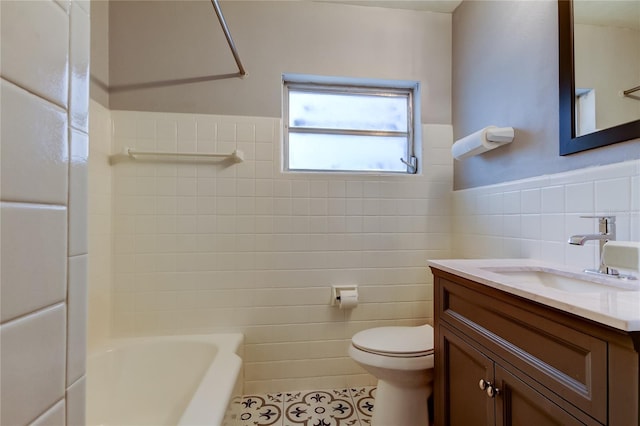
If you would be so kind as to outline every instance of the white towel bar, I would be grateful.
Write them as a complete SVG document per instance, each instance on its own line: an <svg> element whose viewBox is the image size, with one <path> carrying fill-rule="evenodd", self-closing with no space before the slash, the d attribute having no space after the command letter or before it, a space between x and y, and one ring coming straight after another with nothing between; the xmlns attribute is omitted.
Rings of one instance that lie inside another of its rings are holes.
<svg viewBox="0 0 640 426"><path fill-rule="evenodd" d="M198 158L212 158L229 159L236 163L244 162L244 155L242 151L236 150L229 154L215 153L202 153L188 152L184 153L174 152L144 151L137 151L131 148L125 147L122 153L113 155L110 156L110 163L113 164L126 159L136 160L138 156L169 157L174 157L183 158L187 157Z"/></svg>

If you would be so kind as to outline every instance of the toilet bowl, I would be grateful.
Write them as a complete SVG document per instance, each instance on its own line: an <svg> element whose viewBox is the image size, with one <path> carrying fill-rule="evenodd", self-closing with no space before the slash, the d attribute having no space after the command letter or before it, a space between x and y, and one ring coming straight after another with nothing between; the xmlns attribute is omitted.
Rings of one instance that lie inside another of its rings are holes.
<svg viewBox="0 0 640 426"><path fill-rule="evenodd" d="M428 426L428 416L427 400L432 391L434 359L433 352L433 328L429 325L413 327L402 327L398 326L373 328L356 333L352 338L348 355L378 380L371 426Z"/></svg>

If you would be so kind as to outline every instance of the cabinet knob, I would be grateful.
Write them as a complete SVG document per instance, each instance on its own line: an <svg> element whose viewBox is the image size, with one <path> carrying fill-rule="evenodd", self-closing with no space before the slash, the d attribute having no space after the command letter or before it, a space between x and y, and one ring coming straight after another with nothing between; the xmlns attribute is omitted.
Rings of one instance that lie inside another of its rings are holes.
<svg viewBox="0 0 640 426"><path fill-rule="evenodd" d="M484 379L480 379L480 380L478 384L480 389L482 390L486 390L489 385L490 387L490 382L485 381Z"/></svg>
<svg viewBox="0 0 640 426"><path fill-rule="evenodd" d="M499 389L496 387L489 385L486 390L487 395L492 398L499 394Z"/></svg>

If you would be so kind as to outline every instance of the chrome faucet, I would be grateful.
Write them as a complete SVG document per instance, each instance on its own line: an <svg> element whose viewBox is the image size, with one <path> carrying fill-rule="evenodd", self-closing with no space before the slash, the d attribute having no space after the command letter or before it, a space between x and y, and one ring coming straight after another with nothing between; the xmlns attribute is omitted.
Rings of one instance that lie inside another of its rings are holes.
<svg viewBox="0 0 640 426"><path fill-rule="evenodd" d="M598 269L587 269L583 272L617 276L619 275L618 271L605 265L603 261L603 248L606 242L611 240L615 240L616 238L615 216L581 216L581 218L594 218L598 219L599 225L599 234L574 235L569 238L568 243L574 245L583 245L588 241L595 240L599 241L599 254L600 264Z"/></svg>

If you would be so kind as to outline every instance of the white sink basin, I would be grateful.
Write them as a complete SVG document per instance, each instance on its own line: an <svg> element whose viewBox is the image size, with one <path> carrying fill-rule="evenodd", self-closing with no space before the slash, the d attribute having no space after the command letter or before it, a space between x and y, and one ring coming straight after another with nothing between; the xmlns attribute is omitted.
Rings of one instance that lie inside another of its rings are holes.
<svg viewBox="0 0 640 426"><path fill-rule="evenodd" d="M566 273L549 269L522 269L482 268L494 273L508 277L510 282L515 282L519 284L542 286L560 291L572 293L596 293L630 291L639 291L638 283L617 282L610 278L591 277L587 275L582 275L570 276Z"/></svg>

